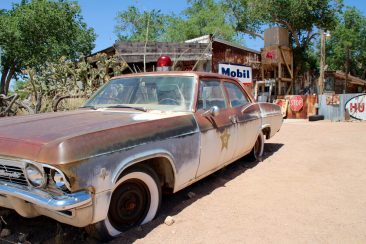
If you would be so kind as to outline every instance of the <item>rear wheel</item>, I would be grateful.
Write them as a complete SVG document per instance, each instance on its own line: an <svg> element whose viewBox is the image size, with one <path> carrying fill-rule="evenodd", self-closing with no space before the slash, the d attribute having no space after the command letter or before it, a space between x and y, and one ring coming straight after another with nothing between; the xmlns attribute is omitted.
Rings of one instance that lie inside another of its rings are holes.
<svg viewBox="0 0 366 244"><path fill-rule="evenodd" d="M136 226L147 223L153 219L158 211L161 200L161 190L159 186L159 179L154 171L148 167L140 167L133 169L127 171L118 181L112 195L109 208L108 214L106 219L102 221L87 227L86 230L91 236L102 241L107 241Z"/></svg>
<svg viewBox="0 0 366 244"><path fill-rule="evenodd" d="M251 151L248 155L247 157L248 159L249 160L253 162L256 161L261 160L262 156L263 156L264 148L264 136L262 130L258 135L258 136L254 145Z"/></svg>

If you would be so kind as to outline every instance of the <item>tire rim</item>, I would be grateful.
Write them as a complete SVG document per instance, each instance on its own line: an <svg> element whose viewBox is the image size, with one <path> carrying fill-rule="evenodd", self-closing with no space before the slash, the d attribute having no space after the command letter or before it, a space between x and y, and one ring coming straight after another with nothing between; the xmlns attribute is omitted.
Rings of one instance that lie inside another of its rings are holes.
<svg viewBox="0 0 366 244"><path fill-rule="evenodd" d="M111 205L108 214L109 219L112 226L116 229L122 232L140 224L146 216L149 209L150 203L150 195L149 190L147 186L143 181L136 179L131 179L121 184L116 190L113 195L111 201Z"/></svg>

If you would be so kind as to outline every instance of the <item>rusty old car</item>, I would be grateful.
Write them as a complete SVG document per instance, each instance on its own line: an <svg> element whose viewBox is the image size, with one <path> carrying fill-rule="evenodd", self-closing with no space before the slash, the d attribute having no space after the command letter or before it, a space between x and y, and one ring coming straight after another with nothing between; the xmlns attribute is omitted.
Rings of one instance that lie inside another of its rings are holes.
<svg viewBox="0 0 366 244"><path fill-rule="evenodd" d="M263 154L264 140L272 137L279 131L282 124L282 117L280 107L269 103L256 103L245 86L236 79L212 73L188 72L156 72L126 75L113 78L102 87L79 110L5 118L0 120L0 206L14 210L22 216L26 217L47 216L60 222L79 227L85 227L89 234L102 240L108 240L135 226L144 224L152 220L156 215L160 206L162 193L174 193L184 188L247 154L255 160Z"/></svg>

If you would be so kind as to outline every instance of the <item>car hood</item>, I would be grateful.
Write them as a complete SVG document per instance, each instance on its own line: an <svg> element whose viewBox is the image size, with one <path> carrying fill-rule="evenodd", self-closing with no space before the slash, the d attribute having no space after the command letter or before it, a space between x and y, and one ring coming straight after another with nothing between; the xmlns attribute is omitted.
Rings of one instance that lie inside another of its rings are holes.
<svg viewBox="0 0 366 244"><path fill-rule="evenodd" d="M101 154L132 147L158 139L159 140L197 131L197 127L192 114L180 112L165 113L161 112L142 112L125 109L112 109L86 110L83 109L69 112L48 113L44 114L23 116L0 119L0 156L11 157L26 159L39 162L53 164L64 164L81 160Z"/></svg>

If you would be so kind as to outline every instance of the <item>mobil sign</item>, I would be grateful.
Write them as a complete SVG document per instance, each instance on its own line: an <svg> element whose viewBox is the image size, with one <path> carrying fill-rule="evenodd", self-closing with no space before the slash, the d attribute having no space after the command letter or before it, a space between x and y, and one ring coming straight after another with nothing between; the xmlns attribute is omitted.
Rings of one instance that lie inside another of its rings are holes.
<svg viewBox="0 0 366 244"><path fill-rule="evenodd" d="M366 94L362 94L355 97L354 97L347 102L345 106L345 109L347 109L351 117L355 119L362 120L366 120L366 112L365 108L366 98Z"/></svg>
<svg viewBox="0 0 366 244"><path fill-rule="evenodd" d="M252 68L250 67L245 66L236 64L231 64L219 63L219 74L221 74L236 78L238 78L241 82L246 83L252 83Z"/></svg>

